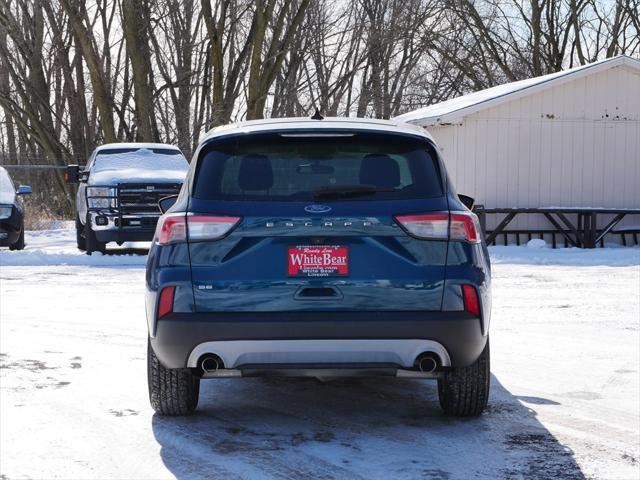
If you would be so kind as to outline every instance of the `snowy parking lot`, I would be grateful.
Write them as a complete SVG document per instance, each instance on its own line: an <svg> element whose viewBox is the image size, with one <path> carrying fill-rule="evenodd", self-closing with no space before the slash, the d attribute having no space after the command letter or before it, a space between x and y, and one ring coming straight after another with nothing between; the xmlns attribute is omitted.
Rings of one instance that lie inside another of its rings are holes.
<svg viewBox="0 0 640 480"><path fill-rule="evenodd" d="M640 478L640 248L609 248L590 251L519 247L493 247L492 387L488 411L477 419L451 419L440 414L435 382L398 379L364 379L323 382L312 379L244 379L203 381L199 409L191 418L165 418L154 415L147 398L146 369L146 328L143 297L145 257L130 248L108 256L86 256L76 250L72 230L27 233L27 249L19 252L0 251L0 478L148 479L263 478L431 478L435 479L502 478Z"/></svg>

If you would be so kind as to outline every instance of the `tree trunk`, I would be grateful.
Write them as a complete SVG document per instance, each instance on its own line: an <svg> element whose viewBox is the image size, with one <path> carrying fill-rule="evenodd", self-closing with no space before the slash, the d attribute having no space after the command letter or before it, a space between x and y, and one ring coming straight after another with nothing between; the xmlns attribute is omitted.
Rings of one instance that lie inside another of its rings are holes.
<svg viewBox="0 0 640 480"><path fill-rule="evenodd" d="M8 163L19 163L17 157L16 142L13 119L11 110L9 108L3 107L5 122L5 128L6 132ZM11 89L10 82L9 65L7 64L7 60L0 56L0 96L9 98ZM4 51L7 46L7 34L6 27L0 22L0 51Z"/></svg>
<svg viewBox="0 0 640 480"><path fill-rule="evenodd" d="M256 0L256 7L254 15L255 32L254 34L247 86L247 119L260 119L264 117L264 111L269 90L282 68L284 58L298 29L302 23L305 12L308 7L310 0L300 0L297 11L293 17L288 19L289 13L293 0L284 0L278 15L274 20L274 10L277 2L273 0L268 0L265 8L263 0ZM274 21L266 54L263 59L263 52L268 23Z"/></svg>
<svg viewBox="0 0 640 480"><path fill-rule="evenodd" d="M122 15L127 54L131 64L134 89L135 116L138 129L138 138L145 142L154 142L158 141L155 122L151 81L153 73L150 69L150 52L147 33L149 22L149 14L143 0L122 0Z"/></svg>
<svg viewBox="0 0 640 480"><path fill-rule="evenodd" d="M100 115L100 121L104 137L107 142L116 142L115 128L113 119L114 103L111 93L110 84L109 80L102 67L102 63L94 47L95 43L95 39L90 31L84 26L82 13L83 3L79 4L74 0L60 0L61 4L65 10L75 33L78 42L89 71L95 99L96 105Z"/></svg>

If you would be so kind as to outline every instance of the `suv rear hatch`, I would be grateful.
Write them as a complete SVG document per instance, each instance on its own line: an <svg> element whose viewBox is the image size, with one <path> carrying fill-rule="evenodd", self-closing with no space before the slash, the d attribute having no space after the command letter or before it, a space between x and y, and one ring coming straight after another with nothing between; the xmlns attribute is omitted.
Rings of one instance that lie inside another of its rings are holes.
<svg viewBox="0 0 640 480"><path fill-rule="evenodd" d="M447 251L448 207L436 153L433 147L425 138L391 133L358 131L314 132L296 131L229 136L215 139L204 147L199 159L191 194L187 226L195 305L197 312L233 311L366 310L412 311L441 309ZM421 219L423 229L409 233L412 222L420 227ZM427 222L416 214L432 214Z"/></svg>

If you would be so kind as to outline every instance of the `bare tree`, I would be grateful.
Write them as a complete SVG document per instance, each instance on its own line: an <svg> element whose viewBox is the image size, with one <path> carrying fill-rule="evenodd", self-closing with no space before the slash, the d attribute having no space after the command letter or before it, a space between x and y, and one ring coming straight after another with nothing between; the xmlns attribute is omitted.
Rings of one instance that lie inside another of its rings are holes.
<svg viewBox="0 0 640 480"><path fill-rule="evenodd" d="M202 0L202 11L209 40L210 56L209 68L211 69L212 95L211 118L207 125L214 126L229 122L241 90L243 79L248 67L255 30L254 22L247 19L251 14L251 4L243 4L236 0L221 0L212 7L211 0Z"/></svg>
<svg viewBox="0 0 640 480"><path fill-rule="evenodd" d="M3 141L3 157L8 157L9 161L17 161L16 138L12 112L7 104L7 100L2 101L4 115L3 130L0 134L2 140L6 140L6 149L4 148L5 144ZM0 55L0 98L5 99L9 99L11 95L9 64L8 58L4 55ZM0 52L7 52L7 30L5 25L0 22Z"/></svg>
<svg viewBox="0 0 640 480"><path fill-rule="evenodd" d="M297 30L303 22L305 12L311 0L282 0L281 8L276 12L277 0L256 0L252 26L253 31L252 42L252 49L247 84L247 119L254 119L263 118L265 106L270 89L281 69L285 57Z"/></svg>
<svg viewBox="0 0 640 480"><path fill-rule="evenodd" d="M89 71L97 108L100 114L101 127L106 142L116 142L116 137L113 117L114 107L114 101L111 89L111 80L106 74L92 31L87 27L88 19L84 2L77 0L60 0L61 4L65 10L75 34L77 42Z"/></svg>
<svg viewBox="0 0 640 480"><path fill-rule="evenodd" d="M149 6L146 0L122 0L122 14L124 35L127 48L127 55L131 64L133 79L136 123L138 127L138 137L143 141L152 142L160 140L153 105L153 72L151 64L151 54L149 46L148 33L150 25L150 15Z"/></svg>

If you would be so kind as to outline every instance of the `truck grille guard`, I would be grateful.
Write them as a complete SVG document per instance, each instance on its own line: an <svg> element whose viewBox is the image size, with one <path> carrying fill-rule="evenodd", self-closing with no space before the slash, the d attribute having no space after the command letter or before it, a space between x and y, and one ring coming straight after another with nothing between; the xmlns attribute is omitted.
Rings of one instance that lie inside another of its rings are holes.
<svg viewBox="0 0 640 480"><path fill-rule="evenodd" d="M104 212L115 217L114 221L116 228L121 229L125 227L154 228L161 213L158 203L160 199L169 196L178 194L181 188L182 184L169 184L163 183L159 184L135 183L121 183L115 186L116 192L115 197L106 197L109 198L115 198L115 206L107 209L103 208L90 208L91 211Z"/></svg>

